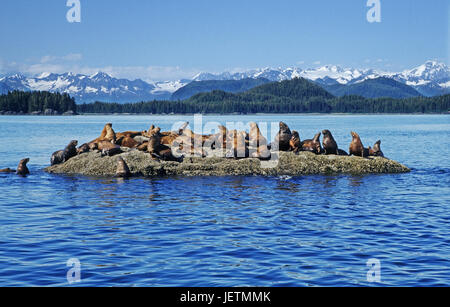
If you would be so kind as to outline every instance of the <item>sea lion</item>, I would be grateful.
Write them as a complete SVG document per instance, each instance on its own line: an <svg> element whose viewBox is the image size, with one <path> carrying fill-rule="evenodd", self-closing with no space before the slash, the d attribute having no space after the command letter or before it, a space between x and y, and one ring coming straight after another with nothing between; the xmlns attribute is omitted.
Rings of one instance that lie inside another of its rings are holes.
<svg viewBox="0 0 450 307"><path fill-rule="evenodd" d="M131 176L131 173L127 164L122 157L118 157L117 160L117 164L116 177L127 178Z"/></svg>
<svg viewBox="0 0 450 307"><path fill-rule="evenodd" d="M292 134L290 141L290 150L296 153L298 153L302 148L302 143L298 132L294 130L293 129Z"/></svg>
<svg viewBox="0 0 450 307"><path fill-rule="evenodd" d="M52 166L54 165L61 164L66 162L70 159L74 157L78 154L76 146L78 145L78 141L74 140L73 140L66 146L64 150L60 150L53 153L50 161Z"/></svg>
<svg viewBox="0 0 450 307"><path fill-rule="evenodd" d="M252 152L250 156L253 158L256 158L262 160L270 160L271 156L271 152L268 148L267 145L261 145L261 146L257 148L257 150Z"/></svg>
<svg viewBox="0 0 450 307"><path fill-rule="evenodd" d="M110 123L109 123L105 125L106 133L104 139L113 142L111 143L115 143L116 141L116 136L115 132L112 128L112 124Z"/></svg>
<svg viewBox="0 0 450 307"><path fill-rule="evenodd" d="M138 136L142 136L143 132L133 131L125 131L127 132L122 132L116 133L116 139L122 138L123 137L127 137L134 138Z"/></svg>
<svg viewBox="0 0 450 307"><path fill-rule="evenodd" d="M321 132L318 132L312 140L310 139L306 140L302 142L302 150L305 151L311 152L316 154L320 154L322 153L322 149L320 141Z"/></svg>
<svg viewBox="0 0 450 307"><path fill-rule="evenodd" d="M364 147L361 140L359 135L355 132L351 132L352 137L352 141L349 148L349 155L353 155L363 157L367 157L369 154L368 149L364 148Z"/></svg>
<svg viewBox="0 0 450 307"><path fill-rule="evenodd" d="M92 142L94 143L89 143L88 145L91 151L99 150L98 149L98 143L96 142Z"/></svg>
<svg viewBox="0 0 450 307"><path fill-rule="evenodd" d="M77 149L77 155L81 155L81 154L89 152L91 150L89 144L86 143L82 145Z"/></svg>
<svg viewBox="0 0 450 307"><path fill-rule="evenodd" d="M175 161L180 162L182 158L178 158L173 155L172 150L171 148L163 144L161 144L161 136L158 130L158 133L154 133L150 138L147 144L147 152L151 154L152 156L165 161Z"/></svg>
<svg viewBox="0 0 450 307"><path fill-rule="evenodd" d="M0 169L0 173L15 173L16 171L16 170L8 168L4 168L6 169Z"/></svg>
<svg viewBox="0 0 450 307"><path fill-rule="evenodd" d="M74 157L77 155L77 149L78 141L76 140L72 140L66 147L64 150L64 158L63 162L65 162Z"/></svg>
<svg viewBox="0 0 450 307"><path fill-rule="evenodd" d="M335 155L339 155L338 146L332 134L329 130L323 130L322 132L323 136L323 140L322 141L324 153L325 155L329 155L331 154Z"/></svg>
<svg viewBox="0 0 450 307"><path fill-rule="evenodd" d="M275 138L275 142L272 147L276 150L277 149L281 151L289 151L290 147L290 141L292 137L292 134L290 129L287 124L283 123L285 122L280 122L279 125L280 129L278 134L277 134Z"/></svg>
<svg viewBox="0 0 450 307"><path fill-rule="evenodd" d="M137 147L138 150L141 151L145 151L143 152L147 151L148 145L148 141L146 142L144 142Z"/></svg>
<svg viewBox="0 0 450 307"><path fill-rule="evenodd" d="M16 174L23 176L30 174L29 169L27 167L27 163L31 160L28 158L24 159L22 159L19 164L17 168Z"/></svg>
<svg viewBox="0 0 450 307"><path fill-rule="evenodd" d="M152 129L153 133L151 135L147 145L147 152L151 154L157 153L158 150L161 144L161 137L158 129Z"/></svg>
<svg viewBox="0 0 450 307"><path fill-rule="evenodd" d="M249 142L249 146L251 147L258 148L261 146L266 146L267 144L267 140L262 134L257 123L251 121L250 125Z"/></svg>
<svg viewBox="0 0 450 307"><path fill-rule="evenodd" d="M121 138L120 142L118 142L122 147L133 148L137 147L140 144L131 137L127 136L126 136L122 138Z"/></svg>
<svg viewBox="0 0 450 307"><path fill-rule="evenodd" d="M375 143L373 148L369 147L369 156L384 157L384 153L381 150L381 140L380 140Z"/></svg>
<svg viewBox="0 0 450 307"><path fill-rule="evenodd" d="M64 161L64 152L63 150L59 150L59 151L54 152L51 157L51 166L58 165L58 164L62 164Z"/></svg>
<svg viewBox="0 0 450 307"><path fill-rule="evenodd" d="M105 140L106 141L101 141L97 143L97 146L98 150L102 152L102 156L113 156L122 153L121 147L117 145Z"/></svg>
<svg viewBox="0 0 450 307"><path fill-rule="evenodd" d="M248 158L250 154L249 155L248 138L248 134L244 131L242 131L232 130L228 137L227 144L228 148L231 145L225 156L227 157L225 158L235 158L237 159Z"/></svg>

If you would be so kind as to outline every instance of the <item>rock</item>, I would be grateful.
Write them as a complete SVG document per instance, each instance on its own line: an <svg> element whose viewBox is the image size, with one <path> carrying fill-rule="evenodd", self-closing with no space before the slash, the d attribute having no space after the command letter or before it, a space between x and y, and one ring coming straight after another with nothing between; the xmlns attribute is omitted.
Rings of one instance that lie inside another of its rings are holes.
<svg viewBox="0 0 450 307"><path fill-rule="evenodd" d="M54 113L53 109L45 109L44 114L46 116L48 116L53 115L53 111Z"/></svg>
<svg viewBox="0 0 450 307"><path fill-rule="evenodd" d="M42 112L40 111L35 111L30 114L32 115L42 115Z"/></svg>
<svg viewBox="0 0 450 307"><path fill-rule="evenodd" d="M77 115L74 111L70 110L68 111L63 113L63 116L72 116Z"/></svg>
<svg viewBox="0 0 450 307"><path fill-rule="evenodd" d="M271 161L273 168L262 167L262 162L257 159L243 159L239 160L220 158L210 158L188 157L182 162L160 162L153 160L150 154L135 150L118 155L126 161L133 176L153 177L158 176L210 176L247 175L276 176L285 175L294 176L318 174L355 174L353 175L392 173L408 173L410 169L399 163L388 159L377 157L364 158L358 157L334 156L315 155L307 152L301 152L298 156L291 152L281 152L278 163ZM101 153L91 152L77 156L62 164L49 167L44 171L56 174L62 174L81 175L97 177L115 177L118 157L102 157Z"/></svg>

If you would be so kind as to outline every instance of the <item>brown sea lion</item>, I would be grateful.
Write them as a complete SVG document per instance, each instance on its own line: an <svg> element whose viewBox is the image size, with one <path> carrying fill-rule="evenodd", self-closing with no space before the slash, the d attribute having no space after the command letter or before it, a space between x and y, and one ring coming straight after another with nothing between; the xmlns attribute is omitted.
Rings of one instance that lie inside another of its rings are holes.
<svg viewBox="0 0 450 307"><path fill-rule="evenodd" d="M250 125L249 142L249 146L256 148L258 148L261 146L266 146L267 144L267 140L262 134L257 123L251 121Z"/></svg>
<svg viewBox="0 0 450 307"><path fill-rule="evenodd" d="M364 147L361 140L359 135L355 132L351 132L352 137L352 141L349 148L349 155L353 155L363 157L367 157L369 154L368 149L364 148Z"/></svg>
<svg viewBox="0 0 450 307"><path fill-rule="evenodd" d="M279 133L276 135L274 145L273 143L273 148L276 150L285 151L289 151L290 147L290 141L292 137L292 134L290 129L287 124L283 123L285 122L280 122L279 126L280 128Z"/></svg>
<svg viewBox="0 0 450 307"><path fill-rule="evenodd" d="M335 155L339 155L338 146L332 134L329 130L324 130L322 131L323 137L323 141L322 141L324 153L326 155L331 155L329 154Z"/></svg>
<svg viewBox="0 0 450 307"><path fill-rule="evenodd" d="M17 168L16 174L23 176L30 174L29 169L27 167L27 163L31 160L28 158L21 160Z"/></svg>
<svg viewBox="0 0 450 307"><path fill-rule="evenodd" d="M98 143L96 142L90 142L92 143L88 143L88 145L91 151L99 150L98 149Z"/></svg>
<svg viewBox="0 0 450 307"><path fill-rule="evenodd" d="M140 144L131 137L127 136L126 136L122 138L121 138L120 142L117 142L121 145L119 146L130 148L135 148Z"/></svg>
<svg viewBox="0 0 450 307"><path fill-rule="evenodd" d="M316 154L320 154L322 153L322 149L320 141L321 132L318 132L312 140L310 139L306 140L302 142L302 150L305 151L311 152Z"/></svg>
<svg viewBox="0 0 450 307"><path fill-rule="evenodd" d="M127 178L131 176L131 173L127 164L122 157L118 157L117 160L117 164L116 177Z"/></svg>
<svg viewBox="0 0 450 307"><path fill-rule="evenodd" d="M51 166L52 166L64 163L64 152L63 150L59 150L59 151L54 152L51 157Z"/></svg>
<svg viewBox="0 0 450 307"><path fill-rule="evenodd" d="M292 131L292 135L289 145L290 143L290 150L296 153L298 153L302 148L302 143L298 132L294 130Z"/></svg>
<svg viewBox="0 0 450 307"><path fill-rule="evenodd" d="M151 154L157 153L161 145L161 137L158 130L157 132L153 131L155 133L152 133L148 142L147 147L147 152ZM153 130L155 130L154 128Z"/></svg>
<svg viewBox="0 0 450 307"><path fill-rule="evenodd" d="M110 142L105 140L106 141L101 141L97 143L97 149L102 152L102 156L114 156L114 155L122 153L122 151L119 146Z"/></svg>
<svg viewBox="0 0 450 307"><path fill-rule="evenodd" d="M146 142L144 142L137 147L138 150L141 151L147 151L148 145L148 141Z"/></svg>
<svg viewBox="0 0 450 307"><path fill-rule="evenodd" d="M226 127L222 125L218 125L218 133L215 134L211 136L207 142L205 142L205 146L218 150L222 150L225 151L227 146L227 137L229 133Z"/></svg>
<svg viewBox="0 0 450 307"><path fill-rule="evenodd" d="M165 161L176 161L180 162L182 158L178 158L173 155L172 150L171 148L163 144L161 144L161 135L158 133L154 133L150 138L147 144L147 152L151 154L152 156Z"/></svg>
<svg viewBox="0 0 450 307"><path fill-rule="evenodd" d="M89 144L86 143L82 145L77 149L77 155L81 155L81 154L89 152L91 150Z"/></svg>
<svg viewBox="0 0 450 307"><path fill-rule="evenodd" d="M237 159L248 158L250 154L249 155L248 138L248 134L244 131L242 131L232 130L228 136L227 145L229 147L231 143L231 148L229 149L228 150L226 154L226 158L235 158Z"/></svg>
<svg viewBox="0 0 450 307"><path fill-rule="evenodd" d="M73 140L66 146L64 150L57 151L52 154L51 161L51 166L67 162L70 159L74 157L78 154L76 146L78 145L78 141L74 140Z"/></svg>
<svg viewBox="0 0 450 307"><path fill-rule="evenodd" d="M112 125L113 124L109 123L105 125L106 133L106 137L105 135L104 139L112 142L113 143L117 142L116 141L116 136L115 132L112 127Z"/></svg>
<svg viewBox="0 0 450 307"><path fill-rule="evenodd" d="M116 139L118 139L122 137L126 137L135 138L137 136L141 136L143 132L133 131L125 131L127 132L122 132L116 133Z"/></svg>
<svg viewBox="0 0 450 307"><path fill-rule="evenodd" d="M384 155L382 151L381 150L381 140L380 140L375 143L373 148L369 147L369 156L384 157Z"/></svg>
<svg viewBox="0 0 450 307"><path fill-rule="evenodd" d="M256 151L251 152L251 155L249 155L253 158L256 158L262 160L270 160L271 156L271 152L268 148L267 145L263 145L259 147L258 147Z"/></svg>
<svg viewBox="0 0 450 307"><path fill-rule="evenodd" d="M62 162L65 162L74 157L77 155L77 148L78 142L77 140L73 140L65 147L64 152L64 161Z"/></svg>
<svg viewBox="0 0 450 307"><path fill-rule="evenodd" d="M4 168L6 169L0 169L0 173L15 173L16 171L16 170L8 168Z"/></svg>

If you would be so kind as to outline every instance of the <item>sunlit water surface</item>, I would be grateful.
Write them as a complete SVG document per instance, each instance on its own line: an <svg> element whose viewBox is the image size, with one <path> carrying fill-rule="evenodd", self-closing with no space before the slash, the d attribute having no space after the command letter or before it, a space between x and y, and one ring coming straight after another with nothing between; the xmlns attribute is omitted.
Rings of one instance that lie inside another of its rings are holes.
<svg viewBox="0 0 450 307"><path fill-rule="evenodd" d="M275 122L282 120L299 132L303 139L312 137L319 130L330 128L341 148L347 149L351 139L349 132L355 129L368 147L380 138L385 155L412 168L412 173L395 175L274 177L170 178L135 178L128 180L52 175L43 172L53 151L64 147L71 139L78 139L80 144L97 138L105 122L112 122L116 131L147 129L152 122L167 131L176 121L194 121L190 116L154 116L0 117L0 168L15 167L21 158L30 157L31 175L25 178L0 173L0 286L66 286L67 259L76 257L81 263L81 286L347 286L370 285L366 280L368 259L375 258L381 261L381 286L450 286L450 159L450 116L334 116L262 115L258 116L206 116L202 123L240 121Z"/></svg>

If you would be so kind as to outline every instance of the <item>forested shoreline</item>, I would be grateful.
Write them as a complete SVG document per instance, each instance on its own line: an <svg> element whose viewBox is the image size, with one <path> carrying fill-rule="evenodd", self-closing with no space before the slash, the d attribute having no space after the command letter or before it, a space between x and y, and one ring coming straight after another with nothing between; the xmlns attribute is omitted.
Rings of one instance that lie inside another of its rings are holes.
<svg viewBox="0 0 450 307"><path fill-rule="evenodd" d="M13 91L4 95L0 95L0 114L12 115L15 114L25 114L48 115L58 115L66 113L76 114L77 106L74 99L67 94L54 93L37 91L31 92L17 91Z"/></svg>
<svg viewBox="0 0 450 307"><path fill-rule="evenodd" d="M344 113L367 114L392 113L396 114L413 113L450 113L450 95L431 97L418 97L398 99L392 98L366 98L359 96L351 96L335 97L321 87L305 79L300 78L281 82L268 83L254 88L245 92L235 94L217 90L211 92L198 94L186 100L170 101L151 101L125 104L97 102L88 104L75 105L75 100L66 94L43 92L26 92L16 91L0 96L0 114L6 114L12 112L29 114L35 112L45 112L52 109L53 113L44 115L53 115L68 112L83 114L189 114L197 113L208 114L218 114L293 113Z"/></svg>

